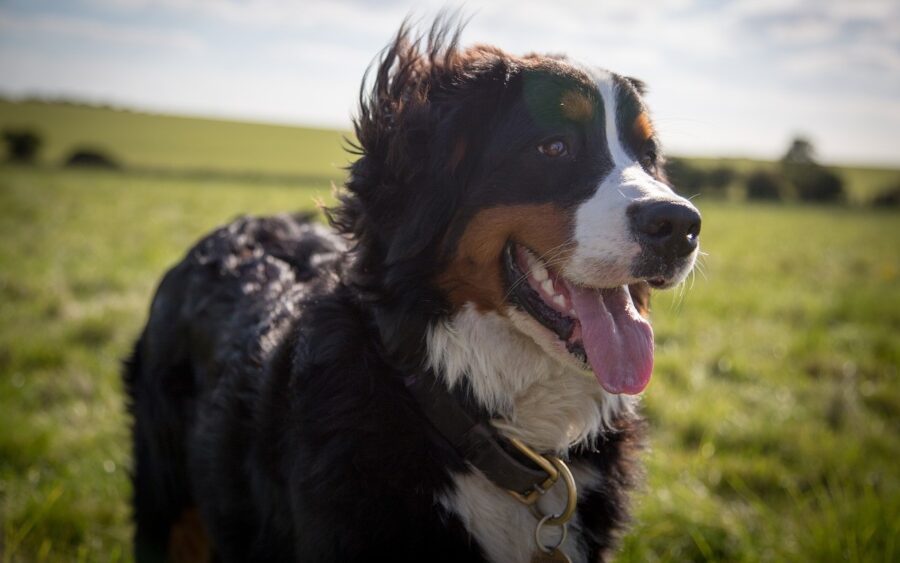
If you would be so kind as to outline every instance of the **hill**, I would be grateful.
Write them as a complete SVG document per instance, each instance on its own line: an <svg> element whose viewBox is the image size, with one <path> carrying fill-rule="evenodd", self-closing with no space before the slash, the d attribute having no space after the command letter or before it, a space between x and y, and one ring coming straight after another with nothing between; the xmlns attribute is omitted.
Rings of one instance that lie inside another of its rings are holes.
<svg viewBox="0 0 900 563"><path fill-rule="evenodd" d="M343 132L321 129L141 113L118 109L71 104L34 101L14 102L0 99L0 129L15 128L28 128L40 133L44 140L40 161L45 164L60 164L76 147L93 147L111 155L126 167L159 170L180 170L298 175L339 179L345 175L342 169L351 159L343 148Z"/></svg>
<svg viewBox="0 0 900 563"><path fill-rule="evenodd" d="M352 133L323 129L143 113L120 109L60 102L0 100L0 129L28 127L42 134L45 145L41 153L41 163L51 165L60 164L77 147L94 147L111 155L127 168L163 172L254 176L295 177L305 180L317 179L319 185L345 177L344 168L353 158L344 148L344 138ZM851 202L865 202L890 187L900 186L900 169L852 166L830 166L845 179ZM742 174L758 168L774 168L775 162L736 158L689 158L689 162L703 168L727 166Z"/></svg>

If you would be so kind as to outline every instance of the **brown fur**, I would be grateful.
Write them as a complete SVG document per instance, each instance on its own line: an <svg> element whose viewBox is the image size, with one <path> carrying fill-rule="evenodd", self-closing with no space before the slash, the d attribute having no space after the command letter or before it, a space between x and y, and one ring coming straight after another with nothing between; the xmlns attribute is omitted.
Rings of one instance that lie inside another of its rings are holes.
<svg viewBox="0 0 900 563"><path fill-rule="evenodd" d="M454 308L458 308L467 302L473 302L479 309L502 311L506 298L501 268L502 264L501 254L507 242L512 240L527 247L552 266L568 259L573 249L571 241L574 227L574 219L570 212L564 210L553 204L515 205L490 208L478 212L469 223L458 244L456 253L450 264L438 277L438 285L446 291Z"/></svg>
<svg viewBox="0 0 900 563"><path fill-rule="evenodd" d="M635 145L640 146L652 137L654 133L650 119L646 112L642 112L636 119L632 128L632 133L636 141Z"/></svg>
<svg viewBox="0 0 900 563"><path fill-rule="evenodd" d="M202 563L211 561L211 554L210 543L198 511L195 507L186 508L170 530L169 544L168 549L170 561L177 563Z"/></svg>
<svg viewBox="0 0 900 563"><path fill-rule="evenodd" d="M563 113L567 118L577 122L588 122L593 119L595 111L595 102L581 92L571 90L564 93L560 102Z"/></svg>

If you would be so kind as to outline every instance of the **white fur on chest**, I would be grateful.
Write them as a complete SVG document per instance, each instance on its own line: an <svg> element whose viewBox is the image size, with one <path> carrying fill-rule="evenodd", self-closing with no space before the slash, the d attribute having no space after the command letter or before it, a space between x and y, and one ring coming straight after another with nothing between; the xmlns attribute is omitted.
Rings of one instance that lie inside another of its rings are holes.
<svg viewBox="0 0 900 563"><path fill-rule="evenodd" d="M487 410L499 415L493 422L496 427L508 436L518 438L534 449L545 452L564 452L572 446L589 440L608 427L617 415L633 413L636 399L630 396L608 394L593 376L586 376L561 362L535 343L534 339L516 329L509 319L493 312L479 312L471 305L465 307L448 321L432 327L427 336L429 367L451 388L467 380L476 400ZM510 315L520 314L511 309Z"/></svg>
<svg viewBox="0 0 900 563"><path fill-rule="evenodd" d="M466 379L476 400L490 412L498 413L493 425L508 436L518 438L537 451L562 453L574 445L589 440L608 427L617 415L633 413L635 398L608 394L593 377L587 377L560 362L514 325L511 320L493 312L483 313L468 305L446 322L431 328L427 340L430 367L452 388ZM460 518L491 560L506 563L530 561L535 552L534 531L538 520L528 509L478 471L454 477L455 490L439 502ZM585 561L586 553L580 538L580 520L577 512L569 523L569 536L563 548L572 561ZM572 467L580 497L596 486L603 476L586 467ZM564 506L565 486L560 481L540 500L544 513L557 512ZM554 539L556 531L551 527L546 540Z"/></svg>

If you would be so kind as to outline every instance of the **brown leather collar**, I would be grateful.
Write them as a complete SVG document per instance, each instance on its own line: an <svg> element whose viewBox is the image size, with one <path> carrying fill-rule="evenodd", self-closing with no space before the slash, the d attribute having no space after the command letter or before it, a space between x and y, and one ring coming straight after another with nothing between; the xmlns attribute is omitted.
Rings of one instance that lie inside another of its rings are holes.
<svg viewBox="0 0 900 563"><path fill-rule="evenodd" d="M426 372L407 377L405 381L407 388L420 406L424 415L460 456L482 472L496 485L509 491L524 496L543 491L543 486L553 477L520 451L519 447L498 432L491 424L486 414L465 406L460 399L430 372Z"/></svg>

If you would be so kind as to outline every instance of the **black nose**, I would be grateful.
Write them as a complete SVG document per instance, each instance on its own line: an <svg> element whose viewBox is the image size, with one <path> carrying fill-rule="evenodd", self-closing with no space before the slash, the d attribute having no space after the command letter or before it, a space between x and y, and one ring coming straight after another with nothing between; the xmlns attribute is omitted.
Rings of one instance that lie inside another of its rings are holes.
<svg viewBox="0 0 900 563"><path fill-rule="evenodd" d="M657 201L637 204L629 209L632 230L644 246L665 258L678 258L688 255L697 248L702 219L697 209L685 201Z"/></svg>

